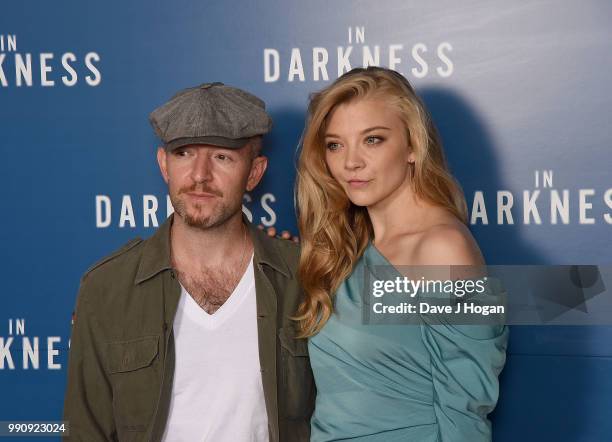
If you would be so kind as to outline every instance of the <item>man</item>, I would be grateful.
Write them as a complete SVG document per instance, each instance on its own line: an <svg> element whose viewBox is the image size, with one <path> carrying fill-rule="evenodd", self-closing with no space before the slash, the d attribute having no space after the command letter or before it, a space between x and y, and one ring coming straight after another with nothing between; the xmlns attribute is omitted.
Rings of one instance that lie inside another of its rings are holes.
<svg viewBox="0 0 612 442"><path fill-rule="evenodd" d="M157 157L175 212L148 240L136 239L92 267L82 278L72 335L64 418L70 423L70 440L181 441L239 442L244 441L308 441L309 421L314 403L314 387L305 340L295 339L295 322L290 318L296 311L301 294L296 275L298 248L293 242L270 238L247 222L241 212L243 193L256 187L265 172L268 160L260 154L262 136L270 130L271 121L261 100L247 92L218 83L208 83L182 91L152 113L149 120L165 146L158 148Z"/></svg>

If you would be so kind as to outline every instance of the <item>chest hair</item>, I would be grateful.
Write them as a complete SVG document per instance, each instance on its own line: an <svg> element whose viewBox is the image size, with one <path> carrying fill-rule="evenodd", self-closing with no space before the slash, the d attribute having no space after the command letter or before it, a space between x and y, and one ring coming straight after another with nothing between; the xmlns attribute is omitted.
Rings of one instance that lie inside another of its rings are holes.
<svg viewBox="0 0 612 442"><path fill-rule="evenodd" d="M179 280L183 286L200 307L209 314L214 314L227 300L238 284L243 274L244 269L234 270L228 268L202 269L196 273L188 273L177 269Z"/></svg>

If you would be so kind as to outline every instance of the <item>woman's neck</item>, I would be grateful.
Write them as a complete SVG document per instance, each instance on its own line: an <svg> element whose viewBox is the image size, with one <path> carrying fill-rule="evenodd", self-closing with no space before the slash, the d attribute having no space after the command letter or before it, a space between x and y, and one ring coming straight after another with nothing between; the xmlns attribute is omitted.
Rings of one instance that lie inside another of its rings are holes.
<svg viewBox="0 0 612 442"><path fill-rule="evenodd" d="M367 210L373 227L375 240L378 243L384 242L393 238L400 234L422 231L428 224L432 209L437 209L436 207L424 201L416 195L411 185L407 184L398 189L389 196L372 206L368 206Z"/></svg>

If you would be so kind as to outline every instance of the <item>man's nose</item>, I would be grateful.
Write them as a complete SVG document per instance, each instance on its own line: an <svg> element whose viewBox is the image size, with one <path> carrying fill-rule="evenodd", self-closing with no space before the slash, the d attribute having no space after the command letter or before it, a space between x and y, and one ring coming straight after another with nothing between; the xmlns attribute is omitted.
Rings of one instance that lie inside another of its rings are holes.
<svg viewBox="0 0 612 442"><path fill-rule="evenodd" d="M192 171L191 175L193 180L197 183L210 181L212 178L212 169L211 171L212 164L211 160L209 156L206 152L198 152L194 161L192 165Z"/></svg>

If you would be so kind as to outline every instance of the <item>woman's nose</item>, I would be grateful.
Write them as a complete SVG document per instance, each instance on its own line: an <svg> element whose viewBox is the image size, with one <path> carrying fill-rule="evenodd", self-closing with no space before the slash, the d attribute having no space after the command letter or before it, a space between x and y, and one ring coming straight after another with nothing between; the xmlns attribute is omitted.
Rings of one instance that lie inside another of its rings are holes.
<svg viewBox="0 0 612 442"><path fill-rule="evenodd" d="M358 147L354 146L347 146L345 153L344 163L345 169L352 170L362 168L364 165L364 161L360 151Z"/></svg>

